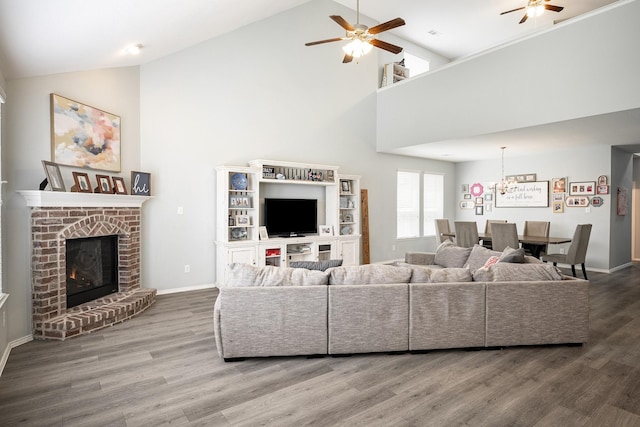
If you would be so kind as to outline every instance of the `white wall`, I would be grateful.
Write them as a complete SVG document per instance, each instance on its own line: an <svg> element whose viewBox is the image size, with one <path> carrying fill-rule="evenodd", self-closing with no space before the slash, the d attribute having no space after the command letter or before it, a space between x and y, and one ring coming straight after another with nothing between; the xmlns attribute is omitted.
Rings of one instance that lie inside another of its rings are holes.
<svg viewBox="0 0 640 427"><path fill-rule="evenodd" d="M142 169L152 173L154 200L145 204L144 215L143 277L146 284L160 289L213 284L215 251L215 166L223 164L245 165L250 160L259 158L338 165L343 173L362 175L362 187L369 190L372 261L402 257L404 245L425 249L424 240L409 241L392 251L395 240L395 173L398 168L429 169L452 175L455 167L448 163L375 153L376 90L378 85L378 50L355 63L342 64L341 43L305 47L304 42L327 38L340 30L328 15L348 13L346 8L333 2L313 1L304 5L141 67L141 149ZM184 207L184 215L176 215L178 205ZM184 273L184 264L190 264L191 273Z"/></svg>
<svg viewBox="0 0 640 427"><path fill-rule="evenodd" d="M591 223L593 226L588 249L586 267L590 269L605 271L630 261L630 252L626 259L613 259L610 255L610 231L609 226L613 209L615 215L615 195L601 195L604 200L603 207L590 207L590 212L583 208L565 206L564 213L553 213L551 208L495 208L481 216L475 215L475 211L456 208L455 220L477 221L479 230L484 230L486 219L505 219L511 222L515 222L520 233L524 231L524 221L528 220L551 221L550 236L572 237L577 224ZM554 152L553 155L542 153L536 156L518 157L509 157L507 148L505 156L505 175L515 175L536 172L538 181L549 181L553 178L566 177L568 182L579 181L597 181L598 176L605 175L609 177L609 182L613 184L612 175L611 148L598 146L584 149L579 152L572 150ZM463 200L461 189L462 184L472 184L478 182L485 186L500 179L501 163L500 159L458 163L456 172L457 186L457 202ZM559 252L559 245L550 245L548 252ZM629 226L626 234L631 234ZM630 250L630 241L626 246Z"/></svg>
<svg viewBox="0 0 640 427"><path fill-rule="evenodd" d="M640 26L636 23L640 12L640 1L620 1L610 10L576 21L558 25L533 37L452 63L437 70L379 92L377 145L379 150L389 152L396 148L498 132L633 109L640 108L640 87L637 75L640 67Z"/></svg>
<svg viewBox="0 0 640 427"><path fill-rule="evenodd" d="M4 268L3 289L11 295L8 301L9 341L31 334L30 273L30 213L22 197L15 192L18 190L37 190L40 182L44 177L44 171L40 160L51 160L50 135L50 107L49 94L53 92L122 116L122 173L128 185L130 170L138 170L140 164L139 141L140 136L139 93L139 71L136 67L61 74L42 77L7 81L7 98L2 146L2 171L5 179L9 182L4 190L2 229L3 241L2 256ZM67 189L72 185L72 168L63 167L62 172ZM88 170L91 179L95 184L95 172Z"/></svg>

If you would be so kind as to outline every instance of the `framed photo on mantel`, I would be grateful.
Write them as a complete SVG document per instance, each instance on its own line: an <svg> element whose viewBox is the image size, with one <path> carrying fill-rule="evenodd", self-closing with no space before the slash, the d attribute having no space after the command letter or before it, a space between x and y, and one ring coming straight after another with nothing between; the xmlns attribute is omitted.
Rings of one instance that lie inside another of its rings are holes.
<svg viewBox="0 0 640 427"><path fill-rule="evenodd" d="M131 190L130 194L133 195L151 196L151 187L150 180L151 174L146 172L131 171Z"/></svg>

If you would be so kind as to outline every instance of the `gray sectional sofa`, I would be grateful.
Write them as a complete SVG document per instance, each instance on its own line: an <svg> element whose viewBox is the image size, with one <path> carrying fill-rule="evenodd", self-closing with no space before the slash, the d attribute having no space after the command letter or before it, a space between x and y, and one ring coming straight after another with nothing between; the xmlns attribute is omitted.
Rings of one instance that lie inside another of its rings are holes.
<svg viewBox="0 0 640 427"><path fill-rule="evenodd" d="M526 258L506 263L513 252L497 253L480 246L468 249L466 256L457 249L441 245L435 253L406 254L406 263L391 265L379 264L331 268L325 272L303 269L268 267L259 268L237 263L229 267L227 284L221 286L214 308L214 330L218 352L225 360L250 357L418 351L439 349L551 344L582 344L588 340L589 318L588 281L561 275L555 267ZM505 258L494 264L492 256Z"/></svg>

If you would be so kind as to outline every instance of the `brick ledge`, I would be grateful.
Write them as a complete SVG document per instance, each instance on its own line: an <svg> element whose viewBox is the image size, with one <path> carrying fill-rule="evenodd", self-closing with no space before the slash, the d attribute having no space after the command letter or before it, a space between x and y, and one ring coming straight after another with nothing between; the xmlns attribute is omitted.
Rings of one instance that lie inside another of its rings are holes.
<svg viewBox="0 0 640 427"><path fill-rule="evenodd" d="M66 314L51 319L39 324L34 325L34 339L50 339L63 340L75 336L84 335L92 332L124 321L140 314L152 305L156 299L157 290L152 288L146 288L125 292L120 292L79 305L68 310Z"/></svg>

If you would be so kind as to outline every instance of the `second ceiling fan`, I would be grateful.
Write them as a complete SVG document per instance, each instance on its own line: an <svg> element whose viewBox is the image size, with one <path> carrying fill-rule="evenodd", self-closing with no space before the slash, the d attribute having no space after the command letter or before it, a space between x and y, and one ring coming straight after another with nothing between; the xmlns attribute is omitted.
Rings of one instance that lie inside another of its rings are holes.
<svg viewBox="0 0 640 427"><path fill-rule="evenodd" d="M524 23L529 17L539 16L544 10L548 10L556 12L562 11L565 7L548 4L546 3L550 0L528 0L527 6L525 6L510 10L500 13L502 15L521 10L526 9L526 12L522 18L519 23L520 24Z"/></svg>
<svg viewBox="0 0 640 427"><path fill-rule="evenodd" d="M355 58L362 56L369 52L373 46L377 47L395 54L402 52L403 48L375 38L375 35L406 24L402 18L397 18L377 25L370 28L360 23L359 0L357 2L357 20L355 25L351 24L339 15L331 15L330 18L347 31L345 36L305 43L308 46L345 40L350 40L352 41L343 47L345 55L342 63L349 63Z"/></svg>

